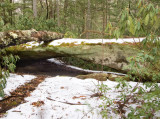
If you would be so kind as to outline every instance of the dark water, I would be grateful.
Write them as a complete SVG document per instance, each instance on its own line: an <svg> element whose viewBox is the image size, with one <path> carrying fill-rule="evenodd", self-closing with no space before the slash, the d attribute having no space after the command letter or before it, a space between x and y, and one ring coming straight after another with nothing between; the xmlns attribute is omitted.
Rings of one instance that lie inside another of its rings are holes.
<svg viewBox="0 0 160 119"><path fill-rule="evenodd" d="M84 74L88 74L86 72L77 70L70 68L69 68L64 65L59 65L55 63L48 62L47 60L25 60L17 62L16 74L17 73L22 73L35 75L39 75L54 76L60 75L63 76L75 76Z"/></svg>

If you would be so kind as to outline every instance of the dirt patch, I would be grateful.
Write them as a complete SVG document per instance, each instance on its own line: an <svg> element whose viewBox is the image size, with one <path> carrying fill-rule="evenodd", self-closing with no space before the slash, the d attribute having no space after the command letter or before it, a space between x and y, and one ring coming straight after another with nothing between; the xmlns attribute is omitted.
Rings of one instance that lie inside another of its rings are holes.
<svg viewBox="0 0 160 119"><path fill-rule="evenodd" d="M46 77L47 76L39 76L36 78L31 80L30 82L26 83L23 85L17 88L15 91L11 92L11 96L6 97L2 100L0 100L0 117L4 115L2 114L5 114L7 110L11 109L23 103L25 103L25 102L24 98L30 96L30 93L33 92L40 83L43 82Z"/></svg>

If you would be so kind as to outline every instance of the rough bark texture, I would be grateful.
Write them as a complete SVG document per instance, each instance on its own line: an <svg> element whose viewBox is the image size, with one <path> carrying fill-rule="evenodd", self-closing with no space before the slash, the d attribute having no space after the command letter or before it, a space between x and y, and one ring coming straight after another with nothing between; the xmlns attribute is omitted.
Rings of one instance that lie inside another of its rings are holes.
<svg viewBox="0 0 160 119"><path fill-rule="evenodd" d="M36 19L37 16L37 0L33 0L33 14Z"/></svg>
<svg viewBox="0 0 160 119"><path fill-rule="evenodd" d="M63 34L54 32L46 31L37 31L33 29L31 30L17 30L4 32L0 32L0 47L1 49L6 47L15 45L20 44L21 44L31 41L39 41L50 42L50 41L63 38Z"/></svg>

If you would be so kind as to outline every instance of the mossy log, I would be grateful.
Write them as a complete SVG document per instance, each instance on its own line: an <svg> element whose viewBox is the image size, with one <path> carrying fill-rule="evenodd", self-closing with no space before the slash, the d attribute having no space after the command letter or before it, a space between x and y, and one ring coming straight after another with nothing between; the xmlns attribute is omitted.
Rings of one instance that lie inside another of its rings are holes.
<svg viewBox="0 0 160 119"><path fill-rule="evenodd" d="M77 78L84 79L92 78L97 80L100 81L106 81L108 79L112 81L115 81L117 77L118 78L122 78L125 76L122 76L114 74L108 73L109 74L105 73L91 73L93 74L82 75L78 75Z"/></svg>
<svg viewBox="0 0 160 119"><path fill-rule="evenodd" d="M103 47L105 48L102 48L102 45L94 44L96 45L87 44L83 44L70 46L70 43L69 46L63 45L65 44L58 46L52 46L48 45L47 47L43 47L39 46L38 47L26 48L25 45L15 46L7 48L6 50L9 54L11 53L19 56L21 60L25 60L30 59L35 60L40 59L44 59L56 57L63 57L68 56L78 58L92 63L101 65L102 63L102 55L104 56L103 59L104 57L103 65L109 67L118 71L126 72L126 71L122 69L129 64L128 63L127 58L131 56L136 56L136 54L140 51L131 45L125 45L113 43L114 44L105 44ZM101 50L104 49L103 51Z"/></svg>
<svg viewBox="0 0 160 119"><path fill-rule="evenodd" d="M21 44L32 41L44 41L44 43L49 42L54 40L63 38L63 34L55 32L45 31L37 31L33 29L31 30L17 30L2 32L0 32L0 47L1 49L9 46L13 46L16 45Z"/></svg>

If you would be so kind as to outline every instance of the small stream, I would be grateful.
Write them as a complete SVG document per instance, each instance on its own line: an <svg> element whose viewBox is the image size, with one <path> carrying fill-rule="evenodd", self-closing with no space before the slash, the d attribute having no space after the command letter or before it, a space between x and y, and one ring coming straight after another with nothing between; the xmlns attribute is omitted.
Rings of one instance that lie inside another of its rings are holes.
<svg viewBox="0 0 160 119"><path fill-rule="evenodd" d="M71 67L67 67L64 65L59 65L53 62L50 62L45 59L43 60L22 60L18 61L16 67L17 65L16 72L17 73L21 73L28 74L37 75L54 76L60 75L61 76L74 76L88 74L87 72L74 69L70 68Z"/></svg>

